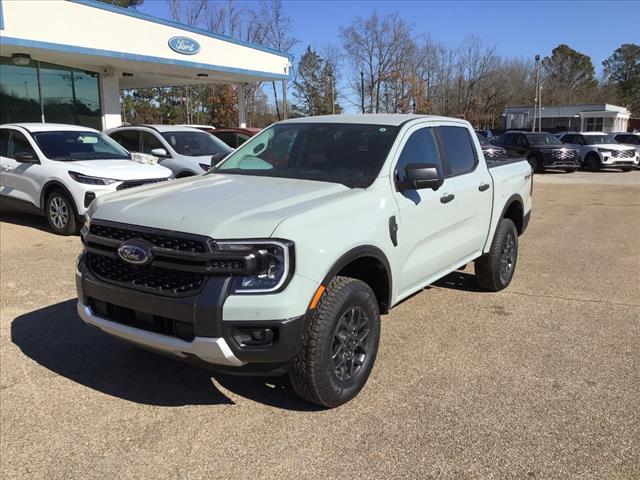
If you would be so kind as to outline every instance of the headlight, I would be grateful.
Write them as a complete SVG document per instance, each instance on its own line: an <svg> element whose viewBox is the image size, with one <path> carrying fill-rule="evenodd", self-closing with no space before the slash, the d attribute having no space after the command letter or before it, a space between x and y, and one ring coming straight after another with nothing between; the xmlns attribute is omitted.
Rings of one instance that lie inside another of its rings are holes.
<svg viewBox="0 0 640 480"><path fill-rule="evenodd" d="M612 153L613 151L614 150L603 148L597 148L598 152L605 153Z"/></svg>
<svg viewBox="0 0 640 480"><path fill-rule="evenodd" d="M293 272L294 247L293 242L282 240L257 240L253 241L215 241L215 251L238 254L246 253L248 254L255 253L260 259L259 273L249 276L234 277L233 288L233 293L243 294L258 293L271 293L280 290L290 278Z"/></svg>
<svg viewBox="0 0 640 480"><path fill-rule="evenodd" d="M119 181L114 179L113 179L90 176L79 173L79 172L70 171L68 172L72 179L80 183L86 184L97 185L108 185L114 183Z"/></svg>

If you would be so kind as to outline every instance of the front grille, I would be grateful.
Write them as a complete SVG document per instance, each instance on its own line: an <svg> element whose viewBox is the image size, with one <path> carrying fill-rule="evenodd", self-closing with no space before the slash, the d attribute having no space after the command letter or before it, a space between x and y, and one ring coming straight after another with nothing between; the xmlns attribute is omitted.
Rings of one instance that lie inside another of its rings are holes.
<svg viewBox="0 0 640 480"><path fill-rule="evenodd" d="M502 158L506 157L506 151L501 149L495 149L492 148L484 150L484 154L486 158Z"/></svg>
<svg viewBox="0 0 640 480"><path fill-rule="evenodd" d="M168 178L162 178L158 179L151 179L139 180L125 181L116 187L116 190L122 190L126 189L140 186L153 183L157 183L162 182L168 180Z"/></svg>
<svg viewBox="0 0 640 480"><path fill-rule="evenodd" d="M109 226L96 223L92 223L90 229L90 233L100 237L123 241L134 238L138 239L142 239L157 247L174 250L188 252L204 253L208 251L206 240L189 238L185 235L173 234L169 235L159 234L151 231L134 229L123 227Z"/></svg>
<svg viewBox="0 0 640 480"><path fill-rule="evenodd" d="M122 286L164 295L175 296L185 296L197 294L205 282L205 276L200 274L151 266L138 266L126 263L119 259L88 252L88 265L90 270L99 278L104 281L118 284Z"/></svg>
<svg viewBox="0 0 640 480"><path fill-rule="evenodd" d="M195 338L194 325L189 323L181 322L171 318L146 313L99 300L88 296L88 303L94 314L111 321L136 328L148 331L178 338L187 341L191 341Z"/></svg>
<svg viewBox="0 0 640 480"><path fill-rule="evenodd" d="M635 155L635 149L633 150L632 150L613 151L612 156L615 158L633 158Z"/></svg>
<svg viewBox="0 0 640 480"><path fill-rule="evenodd" d="M575 150L567 149L554 149L551 153L551 158L558 160L562 160L575 159L576 157L576 152Z"/></svg>

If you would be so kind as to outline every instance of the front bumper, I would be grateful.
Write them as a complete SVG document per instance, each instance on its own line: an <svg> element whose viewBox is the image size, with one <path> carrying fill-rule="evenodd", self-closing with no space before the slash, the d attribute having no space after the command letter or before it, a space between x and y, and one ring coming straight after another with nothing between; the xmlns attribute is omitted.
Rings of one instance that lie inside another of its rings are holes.
<svg viewBox="0 0 640 480"><path fill-rule="evenodd" d="M262 373L281 372L297 354L302 346L306 327L307 315L283 319L263 320L240 319L223 321L223 307L229 295L230 277L209 277L198 294L186 297L170 297L133 290L99 280L89 269L82 254L78 260L76 272L76 286L78 294L78 314L85 323L96 327L111 335L153 351L218 370L240 373ZM239 331L246 332L255 329L270 329L273 334L273 342L258 346L243 345L239 338ZM270 300L262 296L266 304Z"/></svg>

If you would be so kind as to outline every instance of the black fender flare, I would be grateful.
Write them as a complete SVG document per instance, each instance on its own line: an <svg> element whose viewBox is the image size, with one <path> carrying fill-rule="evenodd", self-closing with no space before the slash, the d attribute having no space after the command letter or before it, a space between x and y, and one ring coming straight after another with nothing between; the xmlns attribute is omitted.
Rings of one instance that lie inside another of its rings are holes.
<svg viewBox="0 0 640 480"><path fill-rule="evenodd" d="M379 300L380 304L385 305L385 310L390 309L393 292L393 282L391 266L384 252L379 248L372 245L362 245L354 248L345 253L335 261L320 284L326 287L337 274L346 266L352 262L361 258L371 257L379 261L382 265L387 278L388 290L388 298Z"/></svg>
<svg viewBox="0 0 640 480"><path fill-rule="evenodd" d="M511 195L505 203L505 204L499 218L501 219L504 218L507 211L515 202L519 203L522 209L522 215L523 213L521 232L520 230L519 234L524 233L524 229L526 228L524 221L525 214L524 209L525 204L523 199L520 194L516 193ZM497 229L497 224L496 227ZM495 229L494 232L495 234Z"/></svg>
<svg viewBox="0 0 640 480"><path fill-rule="evenodd" d="M71 202L76 216L78 215L78 209L73 196L67 187L61 182L57 180L49 180L43 186L41 190L40 197L40 209L46 216L45 205L46 200L45 196L45 192L50 189L50 187L54 186L63 190L68 197Z"/></svg>

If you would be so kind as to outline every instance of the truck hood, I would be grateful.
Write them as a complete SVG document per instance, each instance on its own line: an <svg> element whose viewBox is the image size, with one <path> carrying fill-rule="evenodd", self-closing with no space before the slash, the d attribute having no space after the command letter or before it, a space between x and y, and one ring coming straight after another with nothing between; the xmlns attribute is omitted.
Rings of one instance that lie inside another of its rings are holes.
<svg viewBox="0 0 640 480"><path fill-rule="evenodd" d="M118 180L136 180L162 178L168 178L171 174L170 170L159 165L144 164L130 160L92 160L88 161L70 161L65 163L69 170L87 175Z"/></svg>
<svg viewBox="0 0 640 480"><path fill-rule="evenodd" d="M358 191L339 184L303 180L224 174L210 174L173 181L168 183L149 185L100 197L92 203L91 214L92 219L100 219L129 224L205 235L219 239L248 238L269 238L279 223L288 218L315 208L320 208L340 198L353 195Z"/></svg>

